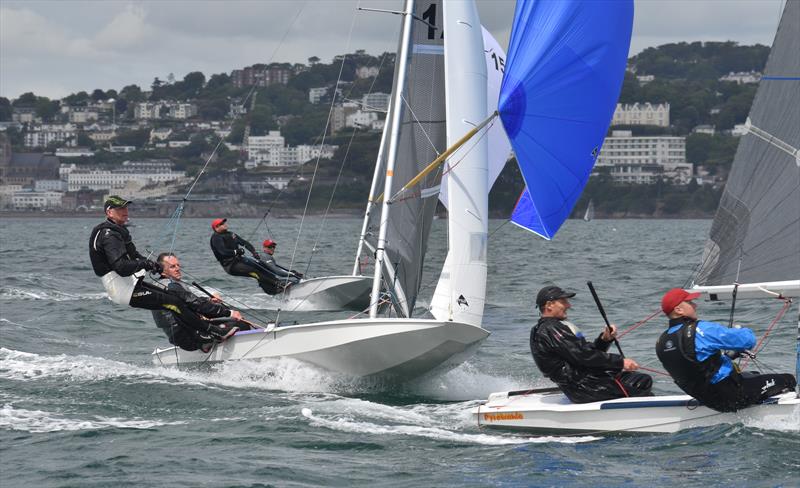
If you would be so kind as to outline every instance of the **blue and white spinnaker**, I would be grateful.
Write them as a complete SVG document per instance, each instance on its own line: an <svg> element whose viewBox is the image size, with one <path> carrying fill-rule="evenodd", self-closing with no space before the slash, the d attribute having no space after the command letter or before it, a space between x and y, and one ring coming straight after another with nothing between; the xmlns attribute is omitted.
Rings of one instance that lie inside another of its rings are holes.
<svg viewBox="0 0 800 488"><path fill-rule="evenodd" d="M557 1L521 1L517 3L499 105L500 117L514 149L526 186L511 218L512 222L547 239L552 238L569 215L588 180L613 115L622 84L631 35L633 18L633 0L591 1L561 0Z"/></svg>

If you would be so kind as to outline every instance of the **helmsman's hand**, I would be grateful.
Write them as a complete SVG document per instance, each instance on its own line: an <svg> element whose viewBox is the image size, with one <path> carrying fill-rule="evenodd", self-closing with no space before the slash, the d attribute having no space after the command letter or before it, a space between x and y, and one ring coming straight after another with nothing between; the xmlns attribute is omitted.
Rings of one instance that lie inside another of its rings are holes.
<svg viewBox="0 0 800 488"><path fill-rule="evenodd" d="M617 332L617 328L615 324L611 324L610 327L606 327L603 331L601 339L607 342L612 342L616 337Z"/></svg>
<svg viewBox="0 0 800 488"><path fill-rule="evenodd" d="M623 370L626 371L634 371L640 368L637 362L632 359L627 358L623 358Z"/></svg>

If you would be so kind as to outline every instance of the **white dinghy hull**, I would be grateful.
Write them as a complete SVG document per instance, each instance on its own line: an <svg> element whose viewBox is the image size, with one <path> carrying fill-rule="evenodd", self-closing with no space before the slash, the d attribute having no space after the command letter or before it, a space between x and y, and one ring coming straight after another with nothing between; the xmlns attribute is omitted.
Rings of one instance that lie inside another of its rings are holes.
<svg viewBox="0 0 800 488"><path fill-rule="evenodd" d="M517 392L492 393L487 402L472 410L472 418L482 427L492 427L522 431L576 433L628 432L653 433L673 433L684 429L728 423L784 421L800 414L800 398L793 392L771 397L767 402L732 413L722 413L698 404L697 400L687 395L680 395L626 398L582 404L571 403L563 394L513 394Z"/></svg>
<svg viewBox="0 0 800 488"><path fill-rule="evenodd" d="M370 300L370 293L372 286L372 277L344 275L306 279L290 287L281 302L281 308L286 311L336 311L340 310L363 311L369 308Z"/></svg>
<svg viewBox="0 0 800 488"><path fill-rule="evenodd" d="M197 351L186 351L173 347L153 351L153 360L155 365L193 365L243 359L253 360L286 357L304 361L333 372L356 378L377 377L402 381L418 377L434 370L441 370L458 365L471 356L477 347L490 333L484 329L463 323L422 319L400 319L393 318L331 321L274 328L268 331L262 329L240 332L225 342L217 345L208 353Z"/></svg>

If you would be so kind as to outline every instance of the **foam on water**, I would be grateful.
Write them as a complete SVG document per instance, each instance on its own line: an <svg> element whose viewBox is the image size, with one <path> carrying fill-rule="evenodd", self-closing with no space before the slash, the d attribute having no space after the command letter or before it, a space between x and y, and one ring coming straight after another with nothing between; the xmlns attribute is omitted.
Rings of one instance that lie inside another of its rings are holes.
<svg viewBox="0 0 800 488"><path fill-rule="evenodd" d="M94 416L92 419L82 419L70 418L39 410L30 410L15 408L9 404L5 404L0 410L0 429L14 430L35 433L42 433L64 431L95 430L112 428L131 429L150 429L161 426L185 424L185 421L162 421Z"/></svg>
<svg viewBox="0 0 800 488"><path fill-rule="evenodd" d="M36 300L60 302L68 301L89 300L98 300L107 298L107 293L70 293L57 290L46 290L42 289L32 290L22 288L4 287L0 287L0 300Z"/></svg>
<svg viewBox="0 0 800 488"><path fill-rule="evenodd" d="M346 418L327 419L314 415L312 410L308 408L303 408L300 413L309 420L311 425L344 432L363 434L421 437L435 440L468 444L493 445L506 445L539 443L560 443L573 444L594 441L600 438L590 436L576 437L557 437L553 436L533 437L527 437L463 433L442 428L416 425L379 425L374 423L357 421Z"/></svg>
<svg viewBox="0 0 800 488"><path fill-rule="evenodd" d="M533 385L529 382L508 377L493 376L479 370L468 361L447 372L422 378L408 384L407 388L422 396L445 401L461 401L479 398L487 398L490 393L501 391L507 391L534 388L538 385Z"/></svg>
<svg viewBox="0 0 800 488"><path fill-rule="evenodd" d="M791 415L781 417L777 416L767 419L759 419L744 417L742 423L747 427L765 430L769 430L787 432L800 433L800 405L794 407L794 409Z"/></svg>

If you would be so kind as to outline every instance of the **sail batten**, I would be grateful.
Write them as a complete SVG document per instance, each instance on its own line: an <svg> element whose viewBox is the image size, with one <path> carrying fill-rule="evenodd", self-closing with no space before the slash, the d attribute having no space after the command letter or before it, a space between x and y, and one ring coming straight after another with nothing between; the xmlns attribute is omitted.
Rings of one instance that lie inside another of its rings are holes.
<svg viewBox="0 0 800 488"><path fill-rule="evenodd" d="M749 131L741 137L730 174L712 226L695 283L702 287L728 285L734 283L756 283L800 279L800 168L797 150L800 145L800 71L800 22L800 2L791 1L786 4L762 79L757 90L746 125Z"/></svg>

